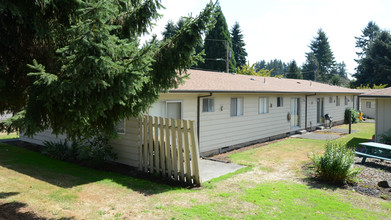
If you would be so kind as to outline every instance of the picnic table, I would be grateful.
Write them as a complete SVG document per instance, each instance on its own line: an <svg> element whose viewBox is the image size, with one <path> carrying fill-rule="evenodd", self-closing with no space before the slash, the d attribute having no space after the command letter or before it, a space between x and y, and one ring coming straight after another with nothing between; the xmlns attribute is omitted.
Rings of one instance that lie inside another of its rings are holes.
<svg viewBox="0 0 391 220"><path fill-rule="evenodd" d="M356 151L356 155L363 157L362 162L360 163L365 163L367 157L374 158L382 160L386 160L391 161L391 147L390 145L373 142L366 142L364 143L359 143L359 145L364 146L366 149L365 153L360 152Z"/></svg>

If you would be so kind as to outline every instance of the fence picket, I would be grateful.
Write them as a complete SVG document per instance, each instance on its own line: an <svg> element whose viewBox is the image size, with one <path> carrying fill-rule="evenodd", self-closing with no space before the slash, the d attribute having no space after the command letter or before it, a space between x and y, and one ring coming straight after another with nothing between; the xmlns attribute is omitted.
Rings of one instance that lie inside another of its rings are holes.
<svg viewBox="0 0 391 220"><path fill-rule="evenodd" d="M177 145L178 153L178 157L179 167L178 165L180 177L180 181L184 181L184 171L183 154L183 144L182 123L181 125L182 120L178 119L177 120L177 133L178 147Z"/></svg>
<svg viewBox="0 0 391 220"><path fill-rule="evenodd" d="M171 147L172 159L172 163L174 175L174 180L177 181L178 179L178 169L177 152L177 148L176 141L177 143L176 133L175 128L176 130L175 119L171 118Z"/></svg>
<svg viewBox="0 0 391 220"><path fill-rule="evenodd" d="M143 125L144 131L143 135L144 139L142 146L143 147L144 157L142 161L144 168L144 172L148 172L148 146L147 139L148 135L147 134L148 132L147 127L148 129L147 122L147 117L143 117L142 119L143 121Z"/></svg>
<svg viewBox="0 0 391 220"><path fill-rule="evenodd" d="M186 120L183 121L184 133L184 160L185 166L186 182L191 184L191 174L190 157L189 147L190 149L189 140L188 124Z"/></svg>
<svg viewBox="0 0 391 220"><path fill-rule="evenodd" d="M202 185L201 184L201 181L199 173L199 155L198 144L196 140L196 134L194 130L194 125L193 121L191 121L189 122L191 133L190 131L191 147L192 145L191 150L192 170L194 172L192 172L194 180L194 184L198 186Z"/></svg>
<svg viewBox="0 0 391 220"><path fill-rule="evenodd" d="M165 143L165 153L166 163L168 175L169 179L170 178L172 174L172 168L171 163L172 159L171 158L170 141L170 136L169 123L169 119L167 118L165 118L165 132L166 136Z"/></svg>
<svg viewBox="0 0 391 220"><path fill-rule="evenodd" d="M159 157L159 150L158 137L159 139L158 130L158 116L157 118L155 115L153 124L154 134L153 142L154 150L154 160L155 158L154 166L156 173L160 174Z"/></svg>
<svg viewBox="0 0 391 220"><path fill-rule="evenodd" d="M165 165L165 161L164 150L164 135L163 122L163 118L161 117L159 117L159 132L160 136L159 141L160 159L160 165L162 169L162 175L165 176L166 169Z"/></svg>
<svg viewBox="0 0 391 220"><path fill-rule="evenodd" d="M154 172L153 153L153 130L152 126L153 118L152 116L149 116L148 119L149 124L148 122L149 132L148 134L149 138L148 144L149 156L149 171L152 175Z"/></svg>

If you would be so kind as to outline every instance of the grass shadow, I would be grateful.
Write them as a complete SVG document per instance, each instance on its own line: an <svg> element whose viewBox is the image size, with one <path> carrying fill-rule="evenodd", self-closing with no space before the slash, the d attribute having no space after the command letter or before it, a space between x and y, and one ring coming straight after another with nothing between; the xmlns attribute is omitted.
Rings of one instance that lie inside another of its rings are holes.
<svg viewBox="0 0 391 220"><path fill-rule="evenodd" d="M27 205L25 203L15 202L10 202L8 203L3 203L5 204L0 203L0 219L19 219L44 220L48 219L40 216L39 216L33 212L29 211L28 212L22 211L20 210L26 208ZM59 220L70 220L75 218L70 217L72 218L59 218Z"/></svg>
<svg viewBox="0 0 391 220"><path fill-rule="evenodd" d="M346 142L347 147L349 147L353 148L359 146L359 143L367 142L371 140L372 139L362 138L353 137L353 138Z"/></svg>
<svg viewBox="0 0 391 220"><path fill-rule="evenodd" d="M100 182L107 185L117 184L141 193L147 196L173 190L179 189L180 187L168 185L164 181L158 182L151 181L151 179L161 179L156 177L148 177L150 175L144 175L146 178L142 180L141 175L137 177L127 176L122 174L89 168L75 164L53 159L32 151L23 148L0 143L0 166L4 167L29 176L63 188L70 188L77 186L95 182Z"/></svg>

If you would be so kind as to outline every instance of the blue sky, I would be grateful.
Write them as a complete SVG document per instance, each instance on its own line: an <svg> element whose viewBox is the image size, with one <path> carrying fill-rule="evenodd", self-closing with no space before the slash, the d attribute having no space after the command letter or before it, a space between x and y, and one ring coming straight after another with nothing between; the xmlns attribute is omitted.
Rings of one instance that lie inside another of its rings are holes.
<svg viewBox="0 0 391 220"><path fill-rule="evenodd" d="M368 1L360 0L275 0L271 1L261 0L220 0L220 4L230 30L236 21L240 23L248 55L247 59L251 64L261 60L280 59L285 62L289 62L294 59L300 66L305 60L305 53L310 51L308 46L319 28L323 29L328 36L330 45L337 62L345 61L349 73L353 73L356 66L355 57L356 59L355 36L361 35L361 31L369 21L374 21L383 29L390 30L391 14L391 0L372 0ZM162 4L167 8L159 12L165 17L158 21L152 33L160 35L168 20L177 21L180 16L185 16L189 14L197 15L210 0L162 0Z"/></svg>

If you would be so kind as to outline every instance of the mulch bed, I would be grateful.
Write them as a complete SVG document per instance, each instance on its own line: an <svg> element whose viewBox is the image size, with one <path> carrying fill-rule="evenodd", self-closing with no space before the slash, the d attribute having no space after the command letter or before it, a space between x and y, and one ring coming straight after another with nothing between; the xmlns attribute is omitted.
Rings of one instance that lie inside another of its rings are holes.
<svg viewBox="0 0 391 220"><path fill-rule="evenodd" d="M354 191L361 194L373 197L382 198L382 199L391 201L391 162L378 160L373 158L367 158L364 164L361 163L362 158L355 157L355 162L354 166L358 168L362 169L361 173L357 176L358 182L354 184L346 184L342 186L330 185L326 184L326 188L327 187L332 188L341 188ZM307 181L310 185L315 186L321 188L325 186L325 184L318 180L314 174L314 168L311 162L304 164L302 172L308 178Z"/></svg>

